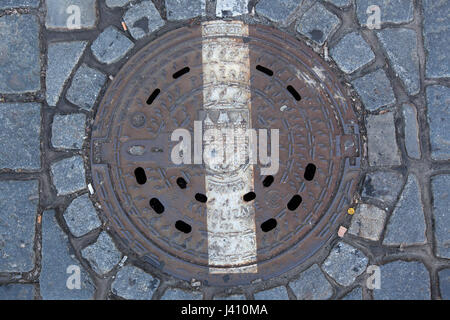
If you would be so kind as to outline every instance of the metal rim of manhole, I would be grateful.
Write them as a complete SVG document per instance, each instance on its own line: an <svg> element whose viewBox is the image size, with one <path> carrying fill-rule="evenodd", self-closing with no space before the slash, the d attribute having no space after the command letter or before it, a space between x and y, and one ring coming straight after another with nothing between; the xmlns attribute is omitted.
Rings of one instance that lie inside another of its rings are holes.
<svg viewBox="0 0 450 320"><path fill-rule="evenodd" d="M144 265L155 267L172 276L189 281L194 278L207 284L223 286L247 284L257 279L268 279L282 274L306 261L332 238L352 201L360 177L361 139L357 118L348 95L336 76L322 59L302 42L274 28L235 21L209 21L196 26L184 27L170 32L148 44L131 58L112 81L99 106L92 129L90 156L91 174L97 197L109 229L117 242ZM232 141L227 135L220 143L234 153L244 155L244 162L225 162L227 152L218 165L206 161L209 156L215 157L221 149L216 147L220 137L207 136L208 129L235 134ZM231 141L250 146L252 142L268 142L261 145L257 144L256 159L250 160L251 148L238 149Z"/></svg>

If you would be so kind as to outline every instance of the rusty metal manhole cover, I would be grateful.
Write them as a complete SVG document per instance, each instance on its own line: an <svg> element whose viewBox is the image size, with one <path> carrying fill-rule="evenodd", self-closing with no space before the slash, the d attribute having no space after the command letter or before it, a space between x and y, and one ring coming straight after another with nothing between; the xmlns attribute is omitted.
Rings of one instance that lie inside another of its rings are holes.
<svg viewBox="0 0 450 320"><path fill-rule="evenodd" d="M91 171L98 198L112 233L123 248L146 264L150 264L171 275L188 280L195 278L211 285L229 285L244 284L259 278L266 279L283 273L308 259L335 233L356 188L360 171L360 139L356 116L336 77L318 55L297 40L273 28L221 21L204 23L200 26L179 29L169 33L144 47L123 67L108 89L97 111L91 139ZM257 140L256 161L249 146ZM244 161L230 160L232 155L243 155ZM226 130L234 137L220 136ZM212 161L219 154L223 156L219 162ZM246 148L238 150L239 142ZM219 136L207 134L219 131Z"/></svg>

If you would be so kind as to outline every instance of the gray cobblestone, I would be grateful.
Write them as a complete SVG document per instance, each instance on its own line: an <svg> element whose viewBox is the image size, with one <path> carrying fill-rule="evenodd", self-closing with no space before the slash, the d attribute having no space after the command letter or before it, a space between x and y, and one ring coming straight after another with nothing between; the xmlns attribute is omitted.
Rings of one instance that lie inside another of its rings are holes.
<svg viewBox="0 0 450 320"><path fill-rule="evenodd" d="M377 33L377 34L382 44L386 51L392 66L395 71L403 81L409 94L414 94L418 93L420 88L419 75L419 60L417 50L417 39L415 31L410 29L385 29Z"/></svg>
<svg viewBox="0 0 450 320"><path fill-rule="evenodd" d="M358 287L354 289L344 297L343 298L342 300L362 300L362 291L361 287Z"/></svg>
<svg viewBox="0 0 450 320"><path fill-rule="evenodd" d="M450 198L449 194L450 186L450 177L449 173L444 175L439 175L432 178L433 207L433 215L435 223L435 236L437 244L436 253L439 257L450 259L450 210L449 212L450 204Z"/></svg>
<svg viewBox="0 0 450 320"><path fill-rule="evenodd" d="M295 0L262 0L257 3L255 10L258 14L263 16L272 21L279 23L285 21L289 15L291 15L294 11L299 5L301 1Z"/></svg>
<svg viewBox="0 0 450 320"><path fill-rule="evenodd" d="M65 195L76 192L85 188L86 188L85 176L85 172L83 160L80 156L76 156L64 159L57 162L51 165L51 171L53 183L57 191L57 195Z"/></svg>
<svg viewBox="0 0 450 320"><path fill-rule="evenodd" d="M427 270L423 264L419 262L411 262L397 261L381 266L381 288L373 290L374 299L379 300L421 300L430 299L430 292L429 275Z"/></svg>
<svg viewBox="0 0 450 320"><path fill-rule="evenodd" d="M417 113L416 109L414 105L408 104L404 104L402 107L402 111L405 123L405 127L404 131L405 137L405 144L407 152L409 157L417 159L420 159L421 155L420 147L419 142L419 125L417 119Z"/></svg>
<svg viewBox="0 0 450 320"><path fill-rule="evenodd" d="M2 103L0 106L0 142L2 146L0 149L0 168L5 168L15 170L23 169L28 170L35 170L40 169L41 165L40 155L41 157L40 146L41 106L36 103Z"/></svg>
<svg viewBox="0 0 450 320"><path fill-rule="evenodd" d="M450 159L450 114L448 111L448 106L450 102L450 88L442 86L431 86L426 89L428 123L430 130L430 134L432 158L435 160L446 160Z"/></svg>
<svg viewBox="0 0 450 320"><path fill-rule="evenodd" d="M356 0L357 10L357 16L359 21L361 25L366 26L367 20L372 13L367 13L368 6L375 5L380 8L381 20L382 23L390 22L391 23L404 23L412 21L413 17L413 0Z"/></svg>
<svg viewBox="0 0 450 320"><path fill-rule="evenodd" d="M427 77L435 78L438 77L450 77L450 56L448 53L448 41L443 39L450 39L450 8L448 0L424 0L423 3L424 29L424 44L427 52L426 67L426 73Z"/></svg>
<svg viewBox="0 0 450 320"><path fill-rule="evenodd" d="M450 269L445 269L443 270L442 270L438 273L439 277L439 281L440 291L442 299L446 300L450 300Z"/></svg>
<svg viewBox="0 0 450 320"><path fill-rule="evenodd" d="M370 47L362 37L357 32L353 32L344 36L335 47L332 48L330 52L333 58L342 71L350 74L371 62L375 57L375 56Z"/></svg>
<svg viewBox="0 0 450 320"><path fill-rule="evenodd" d="M0 9L6 9L23 7L30 8L35 8L39 6L40 0L0 0Z"/></svg>
<svg viewBox="0 0 450 320"><path fill-rule="evenodd" d="M329 255L324 262L321 268L338 283L344 286L348 286L352 284L358 276L364 272L368 263L367 257L357 249L343 242L340 242L334 246Z"/></svg>
<svg viewBox="0 0 450 320"><path fill-rule="evenodd" d="M318 266L319 265L314 264L313 266L301 273L299 278L295 280L290 282L289 285L296 297L300 300L325 300L330 298L333 294L333 290L331 285L326 279L324 275Z"/></svg>
<svg viewBox="0 0 450 320"><path fill-rule="evenodd" d="M46 19L46 27L50 29L72 30L77 29L85 29L92 28L95 26L97 18L96 7L96 0L46 0L46 6L47 10ZM75 18L79 12L79 22Z"/></svg>
<svg viewBox="0 0 450 320"><path fill-rule="evenodd" d="M101 232L96 242L82 250L82 255L90 264L94 271L100 275L105 274L109 272L120 262L121 258L121 253L117 249L114 244L110 236L105 232Z"/></svg>
<svg viewBox="0 0 450 320"><path fill-rule="evenodd" d="M216 296L215 295L214 300L246 300L246 297L244 295L236 294L237 295L221 296Z"/></svg>
<svg viewBox="0 0 450 320"><path fill-rule="evenodd" d="M25 14L21 15L5 15L0 18L0 52L0 93L18 93L35 92L41 89L40 78L40 72L39 33L39 27L37 17L30 14Z"/></svg>
<svg viewBox="0 0 450 320"><path fill-rule="evenodd" d="M34 291L34 286L30 284L9 284L5 285L1 285L0 288L0 300L32 300L34 299L35 289Z"/></svg>
<svg viewBox="0 0 450 320"><path fill-rule="evenodd" d="M50 43L48 47L48 64L46 74L46 95L47 103L51 106L56 106L62 92L64 85L81 57L87 44L84 40L77 42L66 42ZM64 64L60 62L64 60Z"/></svg>
<svg viewBox="0 0 450 320"><path fill-rule="evenodd" d="M97 228L101 226L101 223L97 215L97 213L88 195L84 193L84 195L74 199L71 203L66 210L64 214L64 218L69 228L71 233L76 237L80 237Z"/></svg>
<svg viewBox="0 0 450 320"><path fill-rule="evenodd" d="M180 290L182 289L171 288L173 289L167 289L161 299L162 300L201 300L203 295L199 292L191 291Z"/></svg>
<svg viewBox="0 0 450 320"><path fill-rule="evenodd" d="M39 195L38 180L24 181L10 181L0 181L0 272L25 272L33 270L35 254L33 250L35 234L35 225Z"/></svg>
<svg viewBox="0 0 450 320"><path fill-rule="evenodd" d="M336 30L340 23L340 20L333 14L329 11L320 3L315 3L311 8L306 11L300 20L297 26L297 32L301 33L319 44L323 44L328 38L330 34Z"/></svg>
<svg viewBox="0 0 450 320"><path fill-rule="evenodd" d="M117 30L117 28L110 26L104 30L92 44L91 49L93 53L97 60L103 63L107 64L111 64L117 62L124 57L131 50L134 45L132 41L130 40L124 35Z"/></svg>
<svg viewBox="0 0 450 320"><path fill-rule="evenodd" d="M351 0L326 0L326 1L331 3L339 7L342 7L347 6L351 4Z"/></svg>
<svg viewBox="0 0 450 320"><path fill-rule="evenodd" d="M239 15L247 14L248 12L248 0L217 0L216 7L216 16L219 17L240 16Z"/></svg>
<svg viewBox="0 0 450 320"><path fill-rule="evenodd" d="M206 4L205 0L165 0L167 15L167 19L170 21L177 20L181 20L194 18L198 16L203 16L207 13L205 12Z"/></svg>
<svg viewBox="0 0 450 320"><path fill-rule="evenodd" d="M88 275L82 268L71 250L71 248L67 237L59 227L56 220L54 210L44 211L42 222L42 254L41 271L39 279L40 287L40 294L44 300L78 300L93 299L94 287ZM80 278L79 288L77 288L77 280L70 281L69 277L72 275L78 275L78 269ZM68 284L74 286L71 290L68 286Z"/></svg>
<svg viewBox="0 0 450 320"><path fill-rule="evenodd" d="M352 219L351 224L349 231L350 234L374 241L378 241L384 228L386 216L386 212L383 210L375 206L366 204L360 204L357 209L355 214Z"/></svg>
<svg viewBox="0 0 450 320"><path fill-rule="evenodd" d="M390 106L395 103L395 98L393 90L391 84L384 71L385 70L380 69L372 73L370 73L360 78L354 80L352 83L362 100L366 109L370 111L374 111L378 109L383 106Z"/></svg>
<svg viewBox="0 0 450 320"><path fill-rule="evenodd" d="M97 97L106 81L106 76L102 73L83 64L77 71L72 81L72 83L68 91L66 96L69 101L74 104L82 108L87 110L91 110L97 98Z"/></svg>
<svg viewBox="0 0 450 320"><path fill-rule="evenodd" d="M137 300L151 300L154 293L158 287L160 281L157 279L146 273L142 270L133 266L126 266L119 270L112 285L112 292L116 295L126 299Z"/></svg>
<svg viewBox="0 0 450 320"><path fill-rule="evenodd" d="M130 33L134 39L140 39L149 34L157 30L163 26L165 22L161 17L158 11L154 5L151 1L144 1L130 8L125 14L123 19L127 26Z"/></svg>
<svg viewBox="0 0 450 320"><path fill-rule="evenodd" d="M388 112L380 115L368 115L366 121L368 140L369 164L373 166L383 166L400 165L401 161L400 154L397 143L394 122L394 117L392 112Z"/></svg>
<svg viewBox="0 0 450 320"><path fill-rule="evenodd" d="M52 136L51 140L54 148L69 149L81 149L81 148L86 137L85 128L86 120L86 116L80 113L80 114L59 115L55 115L53 120L52 129Z"/></svg>
<svg viewBox="0 0 450 320"><path fill-rule="evenodd" d="M421 200L421 195L419 185L416 177L412 173L408 178L407 182L399 201L396 206L389 220L383 244L388 245L410 244L423 243L426 241L425 232L426 227L424 217L423 208Z"/></svg>
<svg viewBox="0 0 450 320"><path fill-rule="evenodd" d="M393 206L395 203L403 185L403 178L402 174L396 172L390 171L377 171L372 173L367 174L364 181L362 195L363 197L378 200L383 202L389 206Z"/></svg>
<svg viewBox="0 0 450 320"><path fill-rule="evenodd" d="M132 1L130 0L106 0L105 2L108 7L112 8L119 7L123 7Z"/></svg>
<svg viewBox="0 0 450 320"><path fill-rule="evenodd" d="M255 300L289 300L287 291L285 287L284 286L280 286L274 288L262 291L256 292L254 295Z"/></svg>

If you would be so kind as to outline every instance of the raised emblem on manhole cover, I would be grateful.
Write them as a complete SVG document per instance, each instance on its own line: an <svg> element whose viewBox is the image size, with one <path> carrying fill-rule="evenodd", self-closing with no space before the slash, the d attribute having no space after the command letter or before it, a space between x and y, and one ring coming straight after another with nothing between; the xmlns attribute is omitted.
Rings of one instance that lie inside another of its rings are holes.
<svg viewBox="0 0 450 320"><path fill-rule="evenodd" d="M266 279L279 275L300 264L317 252L336 232L356 189L360 171L360 135L356 116L349 100L336 77L318 55L296 39L273 28L260 26L249 26L237 21L211 21L198 26L181 28L167 34L144 47L122 68L106 92L97 111L91 139L91 172L98 199L113 235L125 250L147 264L182 279L200 279L211 285L228 285L245 284L259 278Z"/></svg>

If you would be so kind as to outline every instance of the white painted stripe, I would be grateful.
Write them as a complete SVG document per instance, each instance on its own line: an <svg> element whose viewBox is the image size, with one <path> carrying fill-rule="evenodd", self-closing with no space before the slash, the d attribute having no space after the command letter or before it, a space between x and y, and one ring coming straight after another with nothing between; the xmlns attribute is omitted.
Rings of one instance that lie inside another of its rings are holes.
<svg viewBox="0 0 450 320"><path fill-rule="evenodd" d="M244 42L242 37L248 36L248 27L241 22L231 21L215 21L202 23L202 38L203 80L204 87L203 96L203 102L205 117L203 121L205 158L211 160L211 150L215 148L208 136L208 129L214 129L223 133L227 130L232 130L241 143L245 145L246 149L240 151L246 155L248 143L242 131L251 127L251 107L249 46ZM205 178L206 194L208 198L207 209L208 249L210 273L257 273L256 252L255 210L252 202L248 203L243 201L243 195L254 190L253 164L240 165L236 162L240 153L234 150L234 144L227 139L223 146L236 157L231 159L226 158L226 165L216 164L206 164L207 170Z"/></svg>

